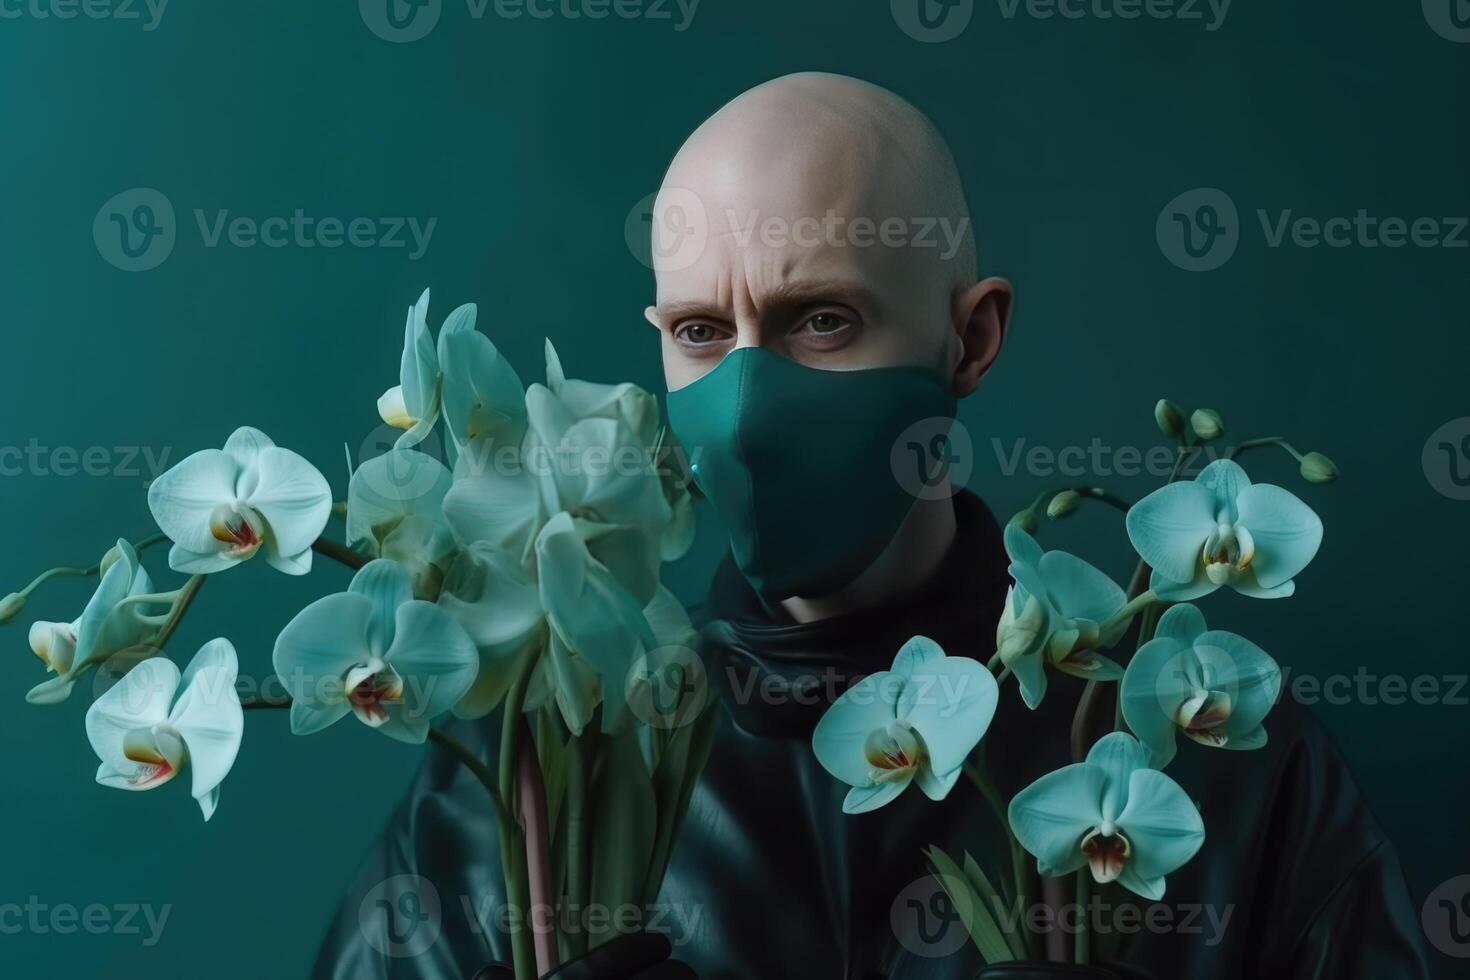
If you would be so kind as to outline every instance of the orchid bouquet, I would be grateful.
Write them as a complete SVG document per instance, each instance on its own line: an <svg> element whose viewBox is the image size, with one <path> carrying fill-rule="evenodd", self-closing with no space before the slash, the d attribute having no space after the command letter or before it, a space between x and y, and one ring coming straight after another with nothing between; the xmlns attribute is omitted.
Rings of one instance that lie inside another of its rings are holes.
<svg viewBox="0 0 1470 980"><path fill-rule="evenodd" d="M147 501L161 532L134 544L120 539L95 566L52 568L0 602L0 623L16 618L35 589L59 575L97 578L96 590L75 622L33 624L29 644L52 675L28 693L31 704L64 703L89 671L99 693L86 712L86 734L99 759L98 783L123 790L150 790L191 769L191 792L208 821L240 747L246 709L288 707L292 732L307 736L350 716L391 738L410 743L436 742L483 783L498 819L507 904L524 913L509 924L517 977L533 978L613 937L576 920L591 908L646 907L658 893L678 826L708 751L712 718L684 673L692 661L693 627L678 600L660 584L660 565L687 552L694 536L688 481L651 394L631 384L605 385L567 378L548 341L545 384L525 385L488 337L476 330L473 304L453 310L434 339L428 323L429 291L408 310L399 380L377 402L383 421L403 431L389 452L350 467L346 500L335 504L328 480L307 460L248 427L182 461L150 485ZM168 644L203 582L257 556L289 576L309 573L315 553L356 570L348 589L313 601L280 630L271 660L288 699L240 701L237 652L225 637L208 642L180 672ZM500 711L499 760L485 761L433 721L444 714L477 720ZM173 542L167 565L188 579L174 591L156 591L140 555L165 540ZM342 541L325 533L334 514L345 523ZM443 460L428 451L442 429Z"/></svg>
<svg viewBox="0 0 1470 980"><path fill-rule="evenodd" d="M1205 843L1205 822L1186 792L1163 771L1174 758L1179 735L1209 748L1250 751L1266 744L1265 719L1279 695L1282 671L1262 647L1236 633L1210 628L1195 602L1223 588L1263 600L1288 597L1320 546L1323 524L1307 505L1282 487L1253 483L1237 460L1246 451L1274 445L1292 455L1307 482L1326 483L1338 477L1335 465L1320 452L1301 453L1280 437L1247 440L1219 451L1213 444L1225 434L1220 413L1202 408L1189 416L1167 399L1155 407L1156 424L1177 444L1176 463L1167 483L1134 505L1095 485L1045 491L1012 518L1003 532L1011 579L989 662L947 655L932 640L916 636L900 650L891 670L871 675L845 692L825 713L812 736L816 757L833 776L852 787L843 805L847 813L867 812L894 799L911 783L933 800L944 799L963 774L975 783L1006 833L1012 867L996 886L975 858L928 848L929 866L987 964L1040 958L1036 934L1024 935L1001 910L1030 896L1030 855L1040 876L1076 875L1078 906L1087 908L1092 885L1113 883L1149 902L1163 897L1166 877L1189 861ZM977 752L995 711L1001 683L1012 677L1026 706L1035 709L1046 695L1050 670L1086 679L1071 731L1072 763L1038 779L1005 805ZM1035 538L1040 515L1062 519L1089 499L1121 510L1139 564L1126 591L1093 565L1065 551L1044 551ZM1112 731L1094 739L1105 684L1117 685ZM1089 963L1090 939L1085 917L1076 930L1073 960ZM1215 457L1191 481L1182 477L1206 453Z"/></svg>

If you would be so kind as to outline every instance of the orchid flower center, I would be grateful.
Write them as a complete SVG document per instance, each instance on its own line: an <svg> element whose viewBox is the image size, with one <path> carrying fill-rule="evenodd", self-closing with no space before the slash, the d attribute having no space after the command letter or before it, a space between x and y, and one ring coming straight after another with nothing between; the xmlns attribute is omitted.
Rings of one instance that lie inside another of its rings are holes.
<svg viewBox="0 0 1470 980"><path fill-rule="evenodd" d="M368 661L349 670L345 676L344 685L345 693L353 713L362 721L371 727L378 727L388 720L387 705L400 701L403 694L403 682L401 677L379 657L371 657Z"/></svg>
<svg viewBox="0 0 1470 980"><path fill-rule="evenodd" d="M1230 719L1234 703L1229 694L1224 692L1198 690L1179 706L1174 715L1175 724L1190 738L1200 743L1214 747L1223 747L1229 738L1217 729Z"/></svg>
<svg viewBox="0 0 1470 980"><path fill-rule="evenodd" d="M222 552L231 558L246 559L252 556L259 548L263 541L264 521L254 509L238 501L233 504L222 505L215 510L210 521L210 530L213 537L223 545Z"/></svg>
<svg viewBox="0 0 1470 980"><path fill-rule="evenodd" d="M1106 822L1101 827L1091 830L1081 841L1081 850L1086 858L1095 881L1101 884L1117 880L1131 854L1131 844L1121 831L1110 823Z"/></svg>
<svg viewBox="0 0 1470 980"><path fill-rule="evenodd" d="M1208 537L1202 550L1202 559L1206 576L1213 584L1220 585L1227 584L1245 573L1254 557L1254 545L1250 534L1244 527L1231 523L1222 513L1216 528Z"/></svg>
<svg viewBox="0 0 1470 980"><path fill-rule="evenodd" d="M133 729L124 736L123 753L126 758L138 765L138 770L126 780L130 789L143 790L155 787L173 778L184 764L187 753L182 737L169 725L160 723L148 727Z"/></svg>
<svg viewBox="0 0 1470 980"><path fill-rule="evenodd" d="M873 769L869 776L874 784L909 778L922 761L923 747L916 732L906 723L895 721L882 728L874 730L868 737L864 746L865 757Z"/></svg>

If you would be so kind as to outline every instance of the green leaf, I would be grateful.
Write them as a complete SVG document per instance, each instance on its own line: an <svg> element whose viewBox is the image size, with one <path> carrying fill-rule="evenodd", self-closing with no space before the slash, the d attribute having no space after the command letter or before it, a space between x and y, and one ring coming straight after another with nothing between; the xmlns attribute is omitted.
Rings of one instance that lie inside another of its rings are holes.
<svg viewBox="0 0 1470 980"><path fill-rule="evenodd" d="M548 823L551 835L550 845L555 850L560 811L566 795L567 775L566 748L562 743L554 721L548 709L537 713L535 740L545 788Z"/></svg>
<svg viewBox="0 0 1470 980"><path fill-rule="evenodd" d="M1017 958L990 911L965 873L939 847L931 846L924 852L930 863L931 872L953 901L972 940L987 964L1007 962ZM993 891L989 898L995 898Z"/></svg>
<svg viewBox="0 0 1470 980"><path fill-rule="evenodd" d="M964 874L976 892L982 895L994 896L992 908L998 914L1004 903L1000 890L996 889L978 863L967 850L964 854ZM1018 960L1025 960L1029 954L1024 937L1018 929L1007 929L1003 921L997 919L997 925L1005 937L1014 958ZM1024 915L1023 903L1018 898L1016 907L1017 915L1016 924L1019 925Z"/></svg>
<svg viewBox="0 0 1470 980"><path fill-rule="evenodd" d="M654 737L665 742L653 780L657 801L659 827L644 889L645 901L651 903L656 901L675 841L695 786L707 760L714 732L714 709L708 706L693 722L669 733L654 733Z"/></svg>
<svg viewBox="0 0 1470 980"><path fill-rule="evenodd" d="M606 739L595 768L591 835L592 841L590 902L599 908L614 909L627 904L642 906L644 885L654 847L658 813L653 784L644 762L635 731L630 730ZM613 938L617 932L610 931L590 937L593 948Z"/></svg>

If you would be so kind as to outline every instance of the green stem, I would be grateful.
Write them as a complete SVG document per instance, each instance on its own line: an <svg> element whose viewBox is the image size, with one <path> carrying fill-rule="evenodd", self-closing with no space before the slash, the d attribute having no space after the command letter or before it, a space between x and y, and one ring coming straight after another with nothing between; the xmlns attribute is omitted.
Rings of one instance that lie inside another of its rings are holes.
<svg viewBox="0 0 1470 980"><path fill-rule="evenodd" d="M1278 446L1291 455L1297 462L1301 462L1303 454L1284 438L1277 436L1271 436L1247 440L1243 441L1232 446L1225 454L1224 458L1233 459L1251 449L1268 446Z"/></svg>
<svg viewBox="0 0 1470 980"><path fill-rule="evenodd" d="M1106 634L1112 629L1131 620L1137 614L1150 608L1159 600L1153 589L1148 589L1132 598L1120 609L1101 625L1099 632Z"/></svg>
<svg viewBox="0 0 1470 980"><path fill-rule="evenodd" d="M568 741L566 795L563 805L567 808L567 907L579 914L585 908L589 893L589 880L587 856L587 839L590 823L586 818L586 801L590 777L590 768L587 757L593 738L591 732L583 737L573 737ZM587 952L587 935L581 928L572 930L567 937L571 959Z"/></svg>
<svg viewBox="0 0 1470 980"><path fill-rule="evenodd" d="M525 834L513 819L500 822L501 855L508 903L520 913L519 923L512 923L511 936L514 968L517 980L537 980L535 947L531 919L529 873L525 849ZM528 655L519 666L503 705L498 782L500 798L510 815L520 812L516 783L518 755L525 697L536 658Z"/></svg>
<svg viewBox="0 0 1470 980"><path fill-rule="evenodd" d="M342 544L324 537L320 537L312 543L312 550L353 570L358 570L365 566L371 559L349 548Z"/></svg>
<svg viewBox="0 0 1470 980"><path fill-rule="evenodd" d="M983 764L983 747L979 762L967 761L963 768L966 775L979 791L1001 826L1007 838L1011 858L1013 886L1017 900L1023 910L1029 902L1029 897L1026 879L1026 855L1010 826L1006 806L992 782L987 769Z"/></svg>
<svg viewBox="0 0 1470 980"><path fill-rule="evenodd" d="M100 562L87 567L59 567L50 569L40 574L18 593L27 598L38 588L50 579L61 576L86 577L98 574L100 567ZM167 535L158 533L142 539L132 545L135 552L140 553L157 543L167 540Z"/></svg>
<svg viewBox="0 0 1470 980"><path fill-rule="evenodd" d="M1091 878L1089 869L1085 867L1077 871L1076 888L1077 903L1079 907L1074 949L1074 960L1077 965L1087 965L1090 961L1090 910Z"/></svg>
<svg viewBox="0 0 1470 980"><path fill-rule="evenodd" d="M487 790L496 811L498 822L503 825L512 820L500 796L497 774L483 763L481 759L458 740L441 729L432 727L429 731L429 739L456 758Z"/></svg>
<svg viewBox="0 0 1470 980"><path fill-rule="evenodd" d="M156 644L159 648L163 648L182 621L184 617L207 578L205 574L196 574L191 577L182 588L168 620L159 634Z"/></svg>

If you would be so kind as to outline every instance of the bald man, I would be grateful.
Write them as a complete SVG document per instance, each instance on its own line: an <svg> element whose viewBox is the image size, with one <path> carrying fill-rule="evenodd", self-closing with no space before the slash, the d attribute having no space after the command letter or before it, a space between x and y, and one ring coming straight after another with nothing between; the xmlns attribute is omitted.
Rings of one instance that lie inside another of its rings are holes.
<svg viewBox="0 0 1470 980"><path fill-rule="evenodd" d="M560 980L698 977L708 980L970 980L984 965L963 923L926 871L925 847L971 855L999 881L1008 867L1004 834L980 793L963 779L942 802L911 791L870 812L843 813L848 788L823 770L812 754L812 729L829 704L860 677L886 668L910 636L929 635L954 656L988 657L1009 580L1000 530L983 503L943 480L955 401L974 390L996 359L1010 314L1011 286L979 275L970 219L955 162L934 125L895 95L851 78L804 73L763 84L723 107L692 135L672 162L655 205L656 301L646 316L661 332L671 425L697 460L695 478L728 532L732 553L711 583L700 652L718 702L714 746L682 829L658 907L644 915L645 931L617 939L554 974ZM1209 836L1204 850L1170 878L1166 902L1147 904L1114 886L1100 887L1093 902L1093 966L989 966L989 978L1413 978L1428 976L1416 920L1396 859L1331 743L1308 714L1287 701L1269 716L1270 744L1254 753L1181 753L1168 771L1200 806ZM503 902L495 829L480 786L446 756L433 756L344 905L313 975L330 978L507 976L508 936L494 927ZM1007 691L984 743L990 777L1004 798L1072 759L1067 737L1082 683L1060 674L1035 712ZM1031 903L1018 909L1033 961L1063 958L1071 945L1064 891L1030 879ZM429 937L387 936L379 907L404 880L441 898ZM456 722L452 733L490 760L496 757L494 725Z"/></svg>

